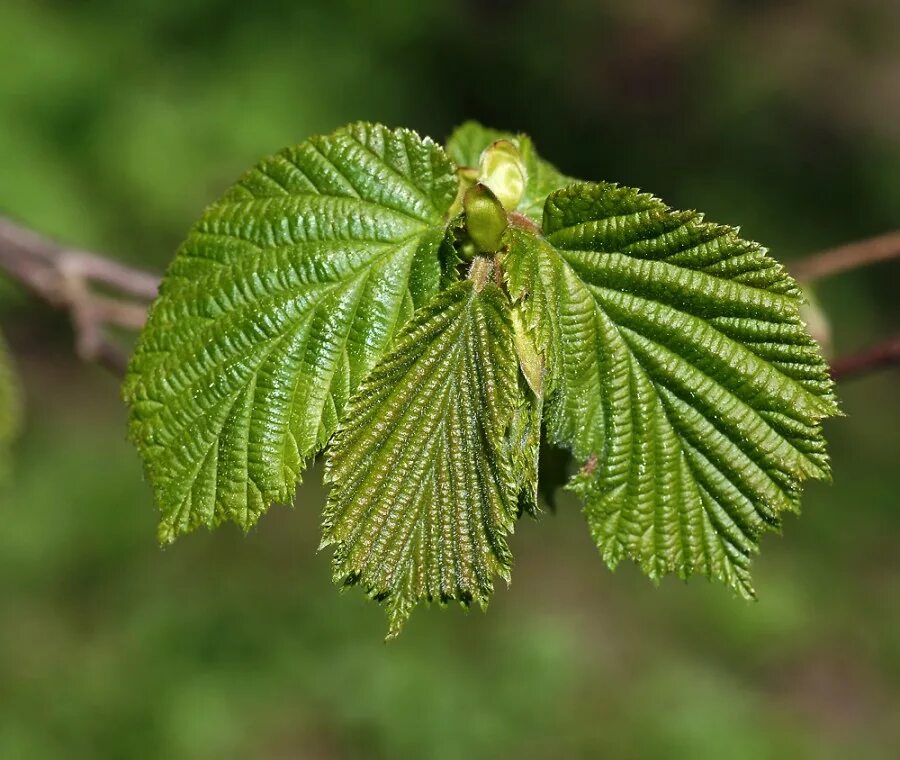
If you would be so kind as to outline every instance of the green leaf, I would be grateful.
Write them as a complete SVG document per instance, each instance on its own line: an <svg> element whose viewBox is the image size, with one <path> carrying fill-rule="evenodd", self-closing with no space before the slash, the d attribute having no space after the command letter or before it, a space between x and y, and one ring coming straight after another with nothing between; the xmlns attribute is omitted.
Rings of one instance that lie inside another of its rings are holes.
<svg viewBox="0 0 900 760"><path fill-rule="evenodd" d="M129 369L124 390L130 409L130 428L162 510L161 541L193 528L231 520L248 529L271 502L290 500L305 462L333 439L326 475L333 487L325 511L323 545L334 545L334 579L386 603L393 636L419 601L486 605L496 574L508 579L511 558L507 540L520 513L538 513L538 495L553 497L552 476L538 483L541 431L583 464L569 486L582 497L592 535L610 566L630 556L655 580L667 572L707 574L752 597L749 566L762 532L779 526L782 512L797 509L802 480L830 476L820 422L838 411L827 367L800 316L803 298L797 286L758 244L631 188L575 182L539 158L528 138L468 124L458 128L445 151L409 131L359 123L265 159L205 212L180 249L163 282ZM5 436L3 368L0 363L0 446ZM459 282L461 268L471 260L469 279Z"/></svg>
<svg viewBox="0 0 900 760"><path fill-rule="evenodd" d="M544 359L534 342L531 331L518 310L514 310L509 313L513 329L513 339L519 364L520 373L521 401L514 414L509 437L511 453L515 473L519 476L520 508L535 517L539 512L539 483L538 479L543 408Z"/></svg>
<svg viewBox="0 0 900 760"><path fill-rule="evenodd" d="M828 371L798 314L802 301L796 285L759 245L741 239L733 228L706 223L697 212L672 210L653 196L603 183L575 185L549 196L544 215L544 238L510 229L509 250L503 263L508 286L520 315L547 361L545 426L552 441L570 447L584 465L571 487L583 497L589 527L606 561L613 567L625 556L633 558L654 580L667 572L700 573L721 579L749 598L753 593L748 568L762 532L780 525L780 512L797 509L801 480L830 475L820 421L838 412Z"/></svg>
<svg viewBox="0 0 900 760"><path fill-rule="evenodd" d="M480 253L496 252L501 244L504 233L508 225L507 213L491 190L487 186L477 183L466 191L463 200L463 206L465 214L465 224L470 238L475 246L475 250Z"/></svg>
<svg viewBox="0 0 900 760"><path fill-rule="evenodd" d="M447 142L447 152L451 159L460 167L479 168L482 152L493 143L499 140L508 140L516 146L521 154L527 175L524 193L516 209L520 213L528 217L538 225L542 224L542 218L545 201L549 194L577 181L562 174L553 166L539 157L530 138L526 135L505 132L485 127L474 121L468 121L456 129Z"/></svg>
<svg viewBox="0 0 900 760"><path fill-rule="evenodd" d="M389 352L359 388L328 454L327 479L333 486L325 513L323 546L335 544L334 575L337 583L361 585L369 595L387 605L391 635L395 635L418 601L486 604L496 574L508 580L511 556L506 537L512 530L517 514L517 489L526 478L515 470L508 435L521 402L507 300L497 286L489 282L479 293L472 279L455 284L420 311L397 338Z"/></svg>
<svg viewBox="0 0 900 760"><path fill-rule="evenodd" d="M526 512L535 518L539 513L539 460L541 437L541 423L543 407L543 398L535 394L523 381L518 405L513 415L508 436L508 446L513 467L516 489L519 495L519 512Z"/></svg>
<svg viewBox="0 0 900 760"><path fill-rule="evenodd" d="M290 501L305 461L321 449L332 435L353 391L378 360L399 327L436 294L442 274L439 250L458 185L451 162L440 147L410 131L360 123L323 137L315 137L262 161L204 213L178 252L167 273L130 366L124 391L131 410L130 435L141 452L162 513L160 539L165 542L199 525L214 526L227 519L249 529L270 503Z"/></svg>

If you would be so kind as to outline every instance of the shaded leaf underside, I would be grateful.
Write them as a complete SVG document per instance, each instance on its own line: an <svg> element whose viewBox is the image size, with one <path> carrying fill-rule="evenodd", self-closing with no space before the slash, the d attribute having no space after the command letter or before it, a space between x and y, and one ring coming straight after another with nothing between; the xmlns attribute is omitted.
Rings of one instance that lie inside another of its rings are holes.
<svg viewBox="0 0 900 760"><path fill-rule="evenodd" d="M452 166L439 146L409 131L359 124L308 141L261 162L202 216L172 263L130 366L124 392L131 407L130 433L142 453L163 514L159 537L165 542L201 523L210 526L229 518L247 529L271 502L290 500L305 461L324 445L336 427L352 391L380 357L397 328L437 291L441 273L438 251L457 185Z"/></svg>
<svg viewBox="0 0 900 760"><path fill-rule="evenodd" d="M493 283L477 293L471 281L462 281L448 289L409 323L390 351L362 384L329 451L327 478L333 485L325 515L323 545L335 544L334 571L337 583L360 584L370 595L386 603L393 636L418 600L486 604L496 574L508 579L511 558L506 539L516 519L517 484L506 436L520 401L516 361L508 319L507 299Z"/></svg>

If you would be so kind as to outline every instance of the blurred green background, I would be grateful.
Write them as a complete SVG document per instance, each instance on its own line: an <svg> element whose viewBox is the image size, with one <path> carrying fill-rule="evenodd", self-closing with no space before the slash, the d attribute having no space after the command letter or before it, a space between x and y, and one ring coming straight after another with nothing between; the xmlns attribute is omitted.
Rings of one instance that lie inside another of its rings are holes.
<svg viewBox="0 0 900 760"><path fill-rule="evenodd" d="M399 639L386 645L383 611L356 592L340 596L330 583L329 557L315 552L323 496L318 472L310 473L293 510L276 507L246 539L231 527L190 536L163 552L155 544L155 510L136 455L124 439L124 412L113 377L74 361L67 321L4 286L1 317L27 386L26 431L17 448L15 474L0 503L0 758L101 757L231 758L459 757L900 758L900 512L897 495L900 412L896 371L841 386L846 418L829 423L835 484L809 487L802 519L787 518L783 537L768 536L754 568L760 601L747 605L706 581L649 583L630 565L610 574L597 555L575 503L563 497L557 513L519 523L512 587L499 589L489 611L418 610ZM200 209L261 155L357 118L406 125L441 139L466 117L531 134L543 154L567 173L642 186L676 206L702 208L714 220L737 224L783 259L900 227L900 3L889 0L687 0L593 0L444 2L136 0L5 0L0 6L0 211L66 241L160 271ZM819 292L841 353L871 342L900 326L900 266L894 264L828 281Z"/></svg>

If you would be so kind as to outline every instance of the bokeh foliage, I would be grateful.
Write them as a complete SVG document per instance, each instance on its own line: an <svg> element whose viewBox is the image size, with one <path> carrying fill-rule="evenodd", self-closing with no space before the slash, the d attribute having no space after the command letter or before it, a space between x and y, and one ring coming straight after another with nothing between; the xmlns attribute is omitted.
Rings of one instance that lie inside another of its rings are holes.
<svg viewBox="0 0 900 760"><path fill-rule="evenodd" d="M540 526L524 521L513 538L515 584L495 594L491 615L432 610L414 621L399 641L384 647L382 613L366 600L333 594L326 554L315 554L323 492L304 485L294 511L276 510L245 540L236 529L197 535L161 554L153 539L156 514L135 454L127 447L115 380L73 362L66 323L3 289L3 323L28 387L24 439L0 506L0 756L445 757L594 755L669 757L885 757L900 744L900 563L896 468L900 423L896 373L874 377L840 389L847 418L829 425L835 483L808 489L802 522L787 519L783 538L767 538L755 572L759 603L747 605L708 583L665 581L657 591L629 566L611 575L597 558L573 502L564 496ZM492 2L298 3L12 0L0 6L0 208L43 231L160 270L198 213L256 159L288 143L359 118L408 125L441 138L466 117L531 134L547 158L565 172L646 187L676 207L699 208L768 244L779 259L897 227L900 210L900 8L878 0L633 2ZM898 324L898 267L894 265L825 284L818 293L833 322L837 351L872 340Z"/></svg>

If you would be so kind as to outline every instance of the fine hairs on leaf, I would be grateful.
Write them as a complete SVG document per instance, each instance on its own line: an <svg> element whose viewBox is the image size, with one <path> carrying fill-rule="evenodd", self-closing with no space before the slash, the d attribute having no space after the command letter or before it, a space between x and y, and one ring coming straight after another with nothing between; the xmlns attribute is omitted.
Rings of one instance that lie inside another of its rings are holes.
<svg viewBox="0 0 900 760"><path fill-rule="evenodd" d="M512 556L505 540L516 519L517 489L512 452L505 439L519 404L517 366L505 296L494 283L486 283L480 293L472 279L454 284L417 313L351 400L346 421L330 447L326 477L333 487L325 512L323 545L335 544L335 580L340 583L361 583L371 596L386 601L393 635L418 600L486 603L496 574L508 580Z"/></svg>
<svg viewBox="0 0 900 760"><path fill-rule="evenodd" d="M248 530L271 503L291 501L305 461L321 450L334 432L352 392L379 359L397 329L436 294L441 274L439 251L456 186L453 167L440 147L409 132L359 123L325 137L311 139L261 162L205 212L181 247L167 273L132 360L124 391L131 408L130 433L142 454L163 515L159 537L164 543L199 525L214 526L229 519Z"/></svg>
<svg viewBox="0 0 900 760"><path fill-rule="evenodd" d="M668 573L709 576L752 598L750 563L763 532L779 528L782 512L797 511L802 480L830 477L821 420L838 413L828 369L799 315L803 300L797 285L760 245L741 238L736 229L707 222L698 212L674 210L647 193L605 182L582 182L566 176L538 156L529 137L465 123L443 147L408 130L358 122L264 159L205 211L177 252L140 338L124 383L132 439L140 451L162 515L159 537L164 544L196 527L232 521L248 531L272 503L291 503L305 463L324 450L330 495L324 513L322 547L332 547L335 583L359 587L386 607L392 637L420 601L486 605L496 578L510 579L512 558L507 539L521 515L540 516L539 495L557 474L539 472L541 446L570 451L579 469L566 486L580 497L591 534L609 566L631 557L654 581Z"/></svg>

